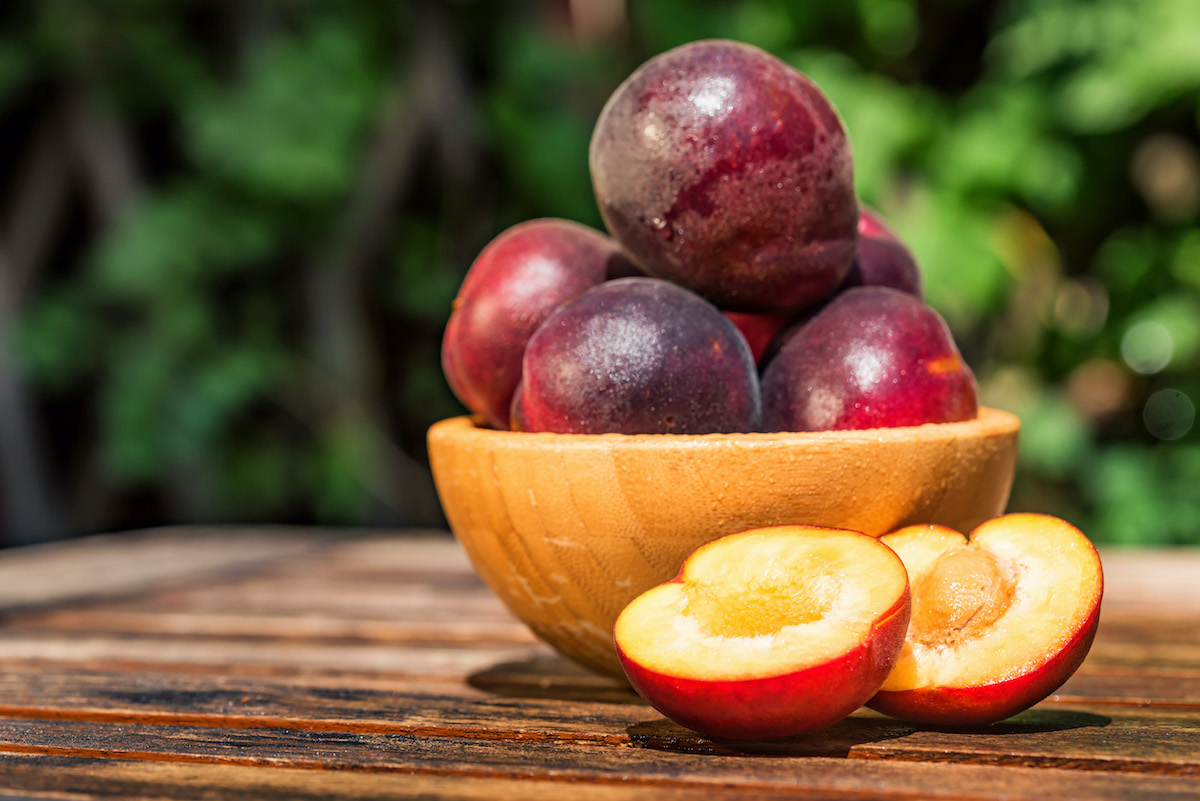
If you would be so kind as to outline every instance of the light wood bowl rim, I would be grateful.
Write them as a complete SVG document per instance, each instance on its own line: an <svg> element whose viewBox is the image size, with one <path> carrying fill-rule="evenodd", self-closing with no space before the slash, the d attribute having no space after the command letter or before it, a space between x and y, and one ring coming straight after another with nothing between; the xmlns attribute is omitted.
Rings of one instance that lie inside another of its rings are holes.
<svg viewBox="0 0 1200 801"><path fill-rule="evenodd" d="M1019 418L1009 412L980 405L976 419L949 423L932 423L915 426L832 431L689 434L563 434L547 432L517 432L488 428L475 415L463 415L444 419L433 424L429 432L430 438L475 439L494 447L542 449L559 452L563 449L613 448L618 447L639 450L685 449L739 446L754 448L789 446L807 450L836 450L842 446L882 443L929 443L1010 435L1018 433L1021 426Z"/></svg>

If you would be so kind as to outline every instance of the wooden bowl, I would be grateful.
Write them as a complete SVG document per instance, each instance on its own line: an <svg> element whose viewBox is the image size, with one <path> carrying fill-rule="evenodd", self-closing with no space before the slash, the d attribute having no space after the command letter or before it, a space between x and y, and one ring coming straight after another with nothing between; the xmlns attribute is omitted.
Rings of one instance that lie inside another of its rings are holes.
<svg viewBox="0 0 1200 801"><path fill-rule="evenodd" d="M964 532L1005 510L1015 469L1019 421L1008 413L983 407L975 421L901 428L833 432L688 435L569 435L499 431L481 427L469 416L436 422L427 435L434 480L449 524L480 576L518 618L565 656L602 673L621 675L612 640L612 627L620 610L643 590L674 577L687 554L718 536L767 525L802 523L852 529L878 536L910 523L942 523Z"/></svg>

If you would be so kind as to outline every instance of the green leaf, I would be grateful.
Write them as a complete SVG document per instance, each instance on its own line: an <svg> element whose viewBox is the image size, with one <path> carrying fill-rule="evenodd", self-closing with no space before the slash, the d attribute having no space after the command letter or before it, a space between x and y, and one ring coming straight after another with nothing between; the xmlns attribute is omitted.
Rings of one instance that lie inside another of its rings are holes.
<svg viewBox="0 0 1200 801"><path fill-rule="evenodd" d="M1194 228L1185 232L1181 238L1170 264L1171 274L1179 281L1196 289L1200 289L1200 228Z"/></svg>
<svg viewBox="0 0 1200 801"><path fill-rule="evenodd" d="M346 28L331 24L290 38L277 38L254 50L239 81L227 87L213 87L185 112L187 147L198 165L247 190L269 197L296 202L318 202L346 192L357 172L360 148L381 94L381 76L372 70L362 41Z"/></svg>
<svg viewBox="0 0 1200 801"><path fill-rule="evenodd" d="M1176 370L1190 369L1200 363L1200 298L1191 292L1181 292L1168 297L1158 299L1143 307L1129 318L1130 325L1142 322L1154 322L1161 326L1170 338L1171 346L1171 356L1167 366Z"/></svg>
<svg viewBox="0 0 1200 801"><path fill-rule="evenodd" d="M728 38L737 22L733 4L705 2L701 0L640 0L630 4L630 13L635 28L645 40L647 50L653 55L693 41L714 38Z"/></svg>
<svg viewBox="0 0 1200 801"><path fill-rule="evenodd" d="M919 32L916 10L911 0L860 0L857 4L862 21L864 37L874 50L884 56L895 57L909 53L917 42Z"/></svg>
<svg viewBox="0 0 1200 801"><path fill-rule="evenodd" d="M40 385L57 392L75 384L88 372L105 363L109 355L105 352L106 329L91 298L77 285L72 284L39 295L17 320L12 330L21 367Z"/></svg>
<svg viewBox="0 0 1200 801"><path fill-rule="evenodd" d="M8 106L10 99L26 85L34 74L34 63L29 50L19 42L8 38L0 40L0 111Z"/></svg>
<svg viewBox="0 0 1200 801"><path fill-rule="evenodd" d="M408 317L424 321L433 326L443 326L449 317L451 305L463 277L459 271L449 269L439 248L445 243L438 229L421 221L411 220L403 225L395 266L389 277L389 296L395 309Z"/></svg>
<svg viewBox="0 0 1200 801"><path fill-rule="evenodd" d="M991 193L999 197L1020 197L1029 204L1047 208L1064 208L1075 199L1083 177L1081 159L1069 142L1050 133L1043 98L1034 90L981 86L965 98L960 112L950 118L930 148L930 170L940 184L960 194Z"/></svg>
<svg viewBox="0 0 1200 801"><path fill-rule="evenodd" d="M1066 478L1090 452L1091 437L1086 424L1075 407L1057 392L1041 391L1033 403L1017 411L1022 423L1019 457L1020 469L1028 469L1053 478Z"/></svg>
<svg viewBox="0 0 1200 801"><path fill-rule="evenodd" d="M108 472L117 483L128 485L151 481L158 478L167 465L167 439L171 423L168 412L173 386L178 377L178 370L170 350L152 338L129 336L119 345L123 358L111 364L100 393L100 406L102 430L101 455Z"/></svg>
<svg viewBox="0 0 1200 801"><path fill-rule="evenodd" d="M792 41L796 33L792 20L784 4L765 0L753 0L739 3L734 8L730 38L750 44L771 52L776 52L785 47Z"/></svg>
<svg viewBox="0 0 1200 801"><path fill-rule="evenodd" d="M1096 508L1090 534L1099 541L1144 546L1194 544L1196 527L1200 524L1200 498L1194 490L1200 483L1200 444L1188 443L1150 447L1121 445L1100 452L1095 459L1085 465L1082 487Z"/></svg>
<svg viewBox="0 0 1200 801"><path fill-rule="evenodd" d="M1152 277L1155 265L1160 260L1163 248L1161 241L1152 230L1130 227L1115 231L1102 245L1097 253L1094 270L1114 295L1120 295L1131 292Z"/></svg>
<svg viewBox="0 0 1200 801"><path fill-rule="evenodd" d="M933 185L914 189L904 206L886 210L898 233L913 251L922 270L927 301L944 316L954 331L966 331L978 325L981 319L1001 308L1012 280L1003 263L990 244L991 233L1002 210L976 206L949 192L939 192Z"/></svg>
<svg viewBox="0 0 1200 801"><path fill-rule="evenodd" d="M97 289L109 297L145 301L235 272L247 269L264 259L276 245L276 234L272 221L203 186L183 184L147 197L100 241L96 251L92 276Z"/></svg>
<svg viewBox="0 0 1200 801"><path fill-rule="evenodd" d="M317 432L317 447L310 460L308 482L314 508L320 520L327 522L344 522L364 519L374 501L370 486L376 479L380 455L381 432L375 431L360 415L342 414L327 421Z"/></svg>
<svg viewBox="0 0 1200 801"><path fill-rule="evenodd" d="M1110 133L1126 128L1179 97L1195 93L1200 85L1200 3L1195 0L1144 0L1135 4L1124 0L1045 0L1035 3L1015 3L1009 19L997 35L989 50L990 62L999 75L1024 80L1043 75L1053 79L1049 96L1053 102L1047 105L1067 129L1087 134Z"/></svg>

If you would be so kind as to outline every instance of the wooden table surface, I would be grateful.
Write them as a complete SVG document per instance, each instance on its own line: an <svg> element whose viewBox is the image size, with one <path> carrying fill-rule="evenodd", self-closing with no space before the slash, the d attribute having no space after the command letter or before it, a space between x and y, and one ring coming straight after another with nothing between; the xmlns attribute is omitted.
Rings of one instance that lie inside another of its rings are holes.
<svg viewBox="0 0 1200 801"><path fill-rule="evenodd" d="M1104 552L1107 588L1099 634L1086 664L1054 697L1008 721L974 732L941 732L900 723L865 710L824 731L777 743L735 745L707 740L669 723L620 684L573 668L532 637L477 580L455 542L445 532L359 532L195 528L114 535L0 553L0 798L248 799L367 798L676 798L735 799L798 795L808 798L1200 798L1200 552Z"/></svg>

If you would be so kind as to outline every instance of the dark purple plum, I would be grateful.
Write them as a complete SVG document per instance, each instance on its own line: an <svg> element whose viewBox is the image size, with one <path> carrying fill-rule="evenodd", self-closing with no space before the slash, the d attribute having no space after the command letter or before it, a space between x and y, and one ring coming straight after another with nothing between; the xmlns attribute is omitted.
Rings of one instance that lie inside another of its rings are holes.
<svg viewBox="0 0 1200 801"><path fill-rule="evenodd" d="M805 431L897 427L975 419L978 410L976 382L942 318L922 301L910 294L886 287L859 287L842 292L800 327L788 331L784 343L765 368L762 378L765 431Z"/></svg>
<svg viewBox="0 0 1200 801"><path fill-rule="evenodd" d="M922 283L919 268L911 252L886 224L881 216L873 210L863 207L859 212L857 252L852 266L842 285L842 289L858 286L885 286L909 293L919 298L923 297Z"/></svg>
<svg viewBox="0 0 1200 801"><path fill-rule="evenodd" d="M501 233L482 250L466 274L446 327L441 350L443 370L450 386L462 403L493 427L507 428L511 399L521 374L521 359L529 336L558 305L606 279L640 273L609 237L583 225L560 219L541 219L518 224Z"/></svg>
<svg viewBox="0 0 1200 801"><path fill-rule="evenodd" d="M717 39L684 45L648 60L617 88L600 114L590 145L590 168L599 208L609 230L644 271L695 290L723 309L735 311L790 312L812 304L834 291L849 271L855 250L857 211L850 148L838 114L817 86L801 73L768 53L748 45Z"/></svg>
<svg viewBox="0 0 1200 801"><path fill-rule="evenodd" d="M730 320L712 304L682 287L654 278L637 277L614 280L592 288L555 310L530 338L524 357L521 389L513 400L512 419L520 430L583 434L615 433L636 434L691 434L756 431L761 421L761 399L754 361L747 343Z"/></svg>

